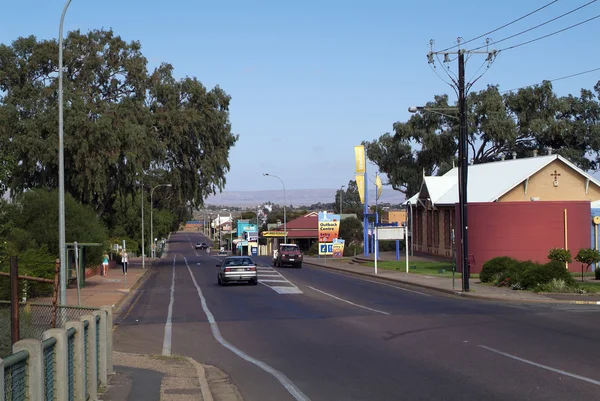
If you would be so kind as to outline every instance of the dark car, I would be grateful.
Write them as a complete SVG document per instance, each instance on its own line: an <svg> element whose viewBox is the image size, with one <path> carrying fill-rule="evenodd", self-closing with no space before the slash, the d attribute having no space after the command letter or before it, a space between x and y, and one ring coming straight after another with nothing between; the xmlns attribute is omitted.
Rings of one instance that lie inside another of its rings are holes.
<svg viewBox="0 0 600 401"><path fill-rule="evenodd" d="M221 263L217 264L218 270L218 276L217 281L220 286L231 282L247 282L254 285L258 284L256 263L249 256L228 256Z"/></svg>
<svg viewBox="0 0 600 401"><path fill-rule="evenodd" d="M302 268L303 256L298 245L294 244L281 244L278 249L274 251L273 256L273 264L278 267L286 266L293 266L298 268Z"/></svg>

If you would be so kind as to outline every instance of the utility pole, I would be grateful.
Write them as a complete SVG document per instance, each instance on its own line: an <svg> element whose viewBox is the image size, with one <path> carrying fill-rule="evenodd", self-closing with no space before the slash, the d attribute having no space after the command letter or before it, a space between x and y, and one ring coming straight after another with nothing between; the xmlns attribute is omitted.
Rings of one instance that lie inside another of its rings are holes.
<svg viewBox="0 0 600 401"><path fill-rule="evenodd" d="M467 194L468 182L468 145L467 122L467 110L466 97L469 90L474 83L480 78L482 74L469 83L465 82L465 54L487 54L488 69L491 66L498 52L496 50L472 51L460 48L461 37L459 38L456 50L450 51L445 50L438 52L433 51L433 40L429 42L432 48L427 55L429 65L434 63L434 56L444 55L444 63L448 63L450 54L457 54L458 66L458 83L449 73L448 75L456 87L458 96L459 116L459 135L458 142L459 172L458 182L459 196L459 216L461 247L462 287L462 292L469 292L470 288L469 281L470 269L469 265L468 242L468 225L467 210L468 198ZM489 44L489 38L485 42Z"/></svg>

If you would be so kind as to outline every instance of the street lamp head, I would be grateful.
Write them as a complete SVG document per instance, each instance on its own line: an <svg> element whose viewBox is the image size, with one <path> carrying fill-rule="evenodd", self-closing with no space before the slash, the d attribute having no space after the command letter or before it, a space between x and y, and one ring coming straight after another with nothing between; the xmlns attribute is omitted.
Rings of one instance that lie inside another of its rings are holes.
<svg viewBox="0 0 600 401"><path fill-rule="evenodd" d="M269 173L263 173L263 176L269 176Z"/></svg>
<svg viewBox="0 0 600 401"><path fill-rule="evenodd" d="M408 111L411 113L415 113L422 109L422 107L416 106L412 106L408 108Z"/></svg>
<svg viewBox="0 0 600 401"><path fill-rule="evenodd" d="M172 184L167 184L164 186L168 187L172 187Z"/></svg>

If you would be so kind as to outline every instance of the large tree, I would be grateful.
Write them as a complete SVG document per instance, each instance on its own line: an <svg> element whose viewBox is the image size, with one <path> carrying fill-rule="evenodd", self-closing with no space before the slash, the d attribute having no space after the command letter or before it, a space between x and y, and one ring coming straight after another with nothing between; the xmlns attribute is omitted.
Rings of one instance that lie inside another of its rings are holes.
<svg viewBox="0 0 600 401"><path fill-rule="evenodd" d="M549 148L567 158L584 170L593 170L598 168L600 161L600 82L592 90L581 90L580 96L557 97L553 92L551 82L545 82L540 85L501 94L496 86L489 86L483 90L469 94L467 99L469 156L475 164L493 161L516 152L519 157L531 155L533 151L546 152ZM456 161L458 130L457 104L449 105L447 95L435 97L432 102L427 103L426 108L431 110L415 114L406 122L398 122L393 125L394 134L386 133L372 142L364 142L368 158L378 165L379 170L387 174L390 185L408 196L418 192L423 175L440 175L449 170Z"/></svg>
<svg viewBox="0 0 600 401"><path fill-rule="evenodd" d="M98 215L112 213L117 198L138 193L141 183L141 174L151 175L151 180L173 183L174 202L188 208L202 204L206 196L224 188L230 148L238 141L229 124L229 96L218 87L208 91L196 78L174 79L172 66L165 63L150 74L139 42L126 42L109 30L96 30L83 34L78 31L70 32L64 42L64 137L66 190L82 203L91 205ZM0 113L3 123L0 127L0 139L3 153L12 157L2 157L0 166L7 165L12 167L7 179L9 187L15 194L31 188L54 188L58 186L58 145L57 64L58 46L55 40L38 40L34 36L16 39L10 46L0 44Z"/></svg>

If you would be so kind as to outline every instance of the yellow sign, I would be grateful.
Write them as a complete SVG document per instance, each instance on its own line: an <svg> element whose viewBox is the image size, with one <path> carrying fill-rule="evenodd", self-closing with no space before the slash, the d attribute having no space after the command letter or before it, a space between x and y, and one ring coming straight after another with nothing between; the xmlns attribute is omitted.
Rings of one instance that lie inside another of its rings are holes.
<svg viewBox="0 0 600 401"><path fill-rule="evenodd" d="M330 214L327 212L318 212L318 235L319 243L330 243L334 240L338 238L339 231L340 215L336 214Z"/></svg>
<svg viewBox="0 0 600 401"><path fill-rule="evenodd" d="M360 201L363 205L365 203L364 196L364 175L358 175L358 173L355 177L355 178L357 185L358 192L359 192Z"/></svg>
<svg viewBox="0 0 600 401"><path fill-rule="evenodd" d="M354 147L355 151L356 165L356 173L365 173L365 152L364 145L359 145Z"/></svg>
<svg viewBox="0 0 600 401"><path fill-rule="evenodd" d="M377 175L376 178L377 195L377 199L379 199L381 195L382 189L382 182L379 175Z"/></svg>
<svg viewBox="0 0 600 401"><path fill-rule="evenodd" d="M286 232L282 231L264 231L262 234L263 237L284 237L286 236Z"/></svg>

